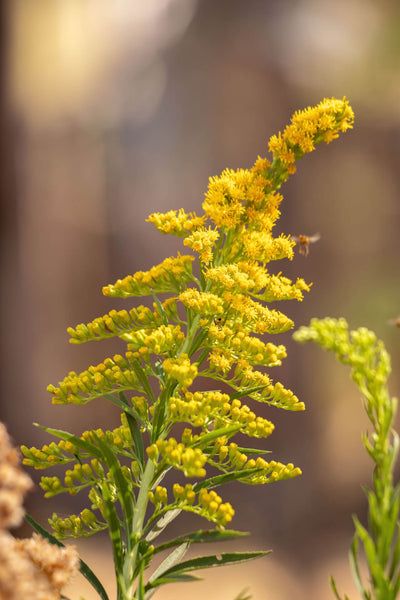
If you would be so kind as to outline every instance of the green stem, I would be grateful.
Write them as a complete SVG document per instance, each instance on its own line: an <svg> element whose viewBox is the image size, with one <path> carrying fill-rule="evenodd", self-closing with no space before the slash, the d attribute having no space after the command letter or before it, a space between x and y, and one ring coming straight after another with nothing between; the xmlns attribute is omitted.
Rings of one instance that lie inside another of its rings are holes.
<svg viewBox="0 0 400 600"><path fill-rule="evenodd" d="M125 560L124 571L126 586L128 593L125 600L133 600L133 579L137 564L139 543L142 536L144 520L148 502L148 494L151 489L155 470L155 465L152 460L148 460L144 471L136 504L134 510L132 526L132 538L135 542L133 547L130 553L126 555Z"/></svg>

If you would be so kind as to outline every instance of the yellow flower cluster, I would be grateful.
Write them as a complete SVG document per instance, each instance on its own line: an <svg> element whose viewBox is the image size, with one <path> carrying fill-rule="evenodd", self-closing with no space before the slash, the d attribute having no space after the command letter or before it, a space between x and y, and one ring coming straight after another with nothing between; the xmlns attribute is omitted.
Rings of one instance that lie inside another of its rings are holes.
<svg viewBox="0 0 400 600"><path fill-rule="evenodd" d="M172 351L177 352L185 339L185 335L179 326L166 325L162 325L155 330L147 329L141 330L124 336L124 340L128 342L128 350L135 353L137 350L141 356L145 356L151 354L162 355Z"/></svg>
<svg viewBox="0 0 400 600"><path fill-rule="evenodd" d="M229 317L235 322L236 326L242 328L245 332L253 331L259 334L268 333L281 333L293 327L293 322L281 312L275 310L271 310L243 294L236 294L226 291L223 295L224 302L229 312Z"/></svg>
<svg viewBox="0 0 400 600"><path fill-rule="evenodd" d="M43 469L51 467L57 464L66 464L74 461L79 450L78 446L69 441L61 440L57 444L53 442L40 448L21 446L21 450L24 456L23 464L34 467L36 469ZM114 453L128 456L132 456L131 452L133 443L131 432L126 419L126 415L122 412L121 417L122 425L111 431L104 431L101 429L85 431L81 435L80 440L96 444L96 439L99 438L104 440ZM147 403L144 397L132 398L132 405L134 409L141 418L147 419ZM91 459L91 466L97 476L104 477L104 472L97 458Z"/></svg>
<svg viewBox="0 0 400 600"><path fill-rule="evenodd" d="M212 249L219 236L219 231L210 229L204 229L198 230L193 233L184 240L183 244L197 252L200 256L201 262L206 265L211 261L213 256Z"/></svg>
<svg viewBox="0 0 400 600"><path fill-rule="evenodd" d="M186 447L182 442L178 443L175 438L171 438L164 440L159 439L156 443L148 447L146 451L150 459L155 460L160 456L168 464L182 471L186 477L204 477L206 473L204 466L207 461L207 456L198 448Z"/></svg>
<svg viewBox="0 0 400 600"><path fill-rule="evenodd" d="M280 300L288 300L295 299L299 301L303 301L303 291L309 292L312 284L306 284L302 278L298 278L294 284L292 282L289 278L282 276L280 272L278 275L269 275L267 284L263 293L255 296L257 299L269 302Z"/></svg>
<svg viewBox="0 0 400 600"><path fill-rule="evenodd" d="M304 402L300 402L293 392L287 389L279 382L274 385L268 375L257 370L245 360L239 360L236 366L234 374L234 378L231 383L235 389L241 389L249 387L262 387L261 391L257 392L252 392L248 395L255 400L261 402L265 402L273 406L293 411L300 411L305 410Z"/></svg>
<svg viewBox="0 0 400 600"><path fill-rule="evenodd" d="M206 489L202 488L199 493L199 502L207 518L214 517L216 522L221 526L224 526L231 522L235 512L230 503L222 503L221 497L217 495L215 491L207 491Z"/></svg>
<svg viewBox="0 0 400 600"><path fill-rule="evenodd" d="M291 122L285 129L283 135L273 136L269 143L269 149L284 165L291 165L304 154L310 152L315 149L315 144L321 141L329 143L338 136L340 131L344 132L353 126L354 114L346 99L341 100L333 99L323 99L317 106L298 111L293 116Z"/></svg>
<svg viewBox="0 0 400 600"><path fill-rule="evenodd" d="M146 296L155 293L178 292L185 283L193 280L192 269L192 265L193 257L185 255L176 257L171 257L166 259L158 265L153 267L147 272L138 271L134 274L118 280L114 285L108 285L103 288L103 294L112 297L119 297Z"/></svg>
<svg viewBox="0 0 400 600"><path fill-rule="evenodd" d="M248 294L255 296L257 299L269 302L280 300L296 299L303 300L303 291L309 291L312 284L306 284L304 280L300 278L293 284L291 280L280 273L276 275L272 275L261 265L256 262L241 262L234 264L226 264L211 268L207 270L205 276L207 280L212 282L212 288L219 292L226 290Z"/></svg>
<svg viewBox="0 0 400 600"><path fill-rule="evenodd" d="M265 268L255 263L241 262L234 264L225 264L215 267L210 268L205 272L206 280L212 282L213 288L218 291L228 290L237 292L248 293L261 290L268 284L269 276Z"/></svg>
<svg viewBox="0 0 400 600"><path fill-rule="evenodd" d="M214 464L220 468L224 468L225 472L238 471L256 470L251 473L244 473L240 481L245 483L257 485L295 477L301 474L301 470L290 463L286 465L282 463L274 461L267 462L263 458L251 459L239 449L237 443L230 443L228 447L226 438L222 437L216 440L213 454L217 454L219 458L219 462Z"/></svg>
<svg viewBox="0 0 400 600"><path fill-rule="evenodd" d="M21 446L21 451L24 456L23 463L25 465L34 467L36 469L43 469L56 464L64 464L72 461L75 457L71 456L65 456L64 452L66 443L63 439L57 444L53 442L48 445L44 445L41 449L34 447ZM71 443L71 449L66 451L73 453L73 448Z"/></svg>
<svg viewBox="0 0 400 600"><path fill-rule="evenodd" d="M172 379L176 380L182 387L186 388L190 386L197 375L198 370L196 364L191 364L189 359L186 354L182 354L179 358L167 358L163 363L164 372Z"/></svg>
<svg viewBox="0 0 400 600"><path fill-rule="evenodd" d="M291 260L293 257L293 247L296 243L291 240L289 236L282 235L275 239L268 231L247 231L242 234L240 240L242 247L242 254L251 261L258 261L265 264L271 261L287 258Z"/></svg>
<svg viewBox="0 0 400 600"><path fill-rule="evenodd" d="M126 352L125 358L120 355L116 355L112 358L108 358L102 363L96 366L92 366L87 370L78 375L74 372L70 372L68 376L57 387L50 385L46 388L53 396L53 404L84 404L107 393L132 389L142 389L130 361L134 358L132 352Z"/></svg>
<svg viewBox="0 0 400 600"><path fill-rule="evenodd" d="M201 227L204 225L205 217L199 217L194 213L186 214L182 208L177 211L172 210L165 213L153 213L148 217L147 221L153 223L160 232L166 234L170 234L181 237L185 237L188 233Z"/></svg>
<svg viewBox="0 0 400 600"><path fill-rule="evenodd" d="M163 504L167 506L168 502L167 490L165 487L161 486L157 486L154 491L150 491L148 495L149 500L157 507L158 507Z"/></svg>
<svg viewBox="0 0 400 600"><path fill-rule="evenodd" d="M208 336L214 352L216 348L227 356L230 354L233 362L238 359L244 360L251 364L255 364L267 366L279 366L287 355L285 346L281 345L277 346L271 343L264 343L257 337L247 335L242 331L234 333L229 327L225 326L220 327L216 324L211 324L208 331Z"/></svg>
<svg viewBox="0 0 400 600"><path fill-rule="evenodd" d="M254 175L248 170L242 169L235 171L231 169L225 169L221 175L217 177L210 177L208 190L203 205L203 209L205 213L216 225L222 229L235 229L241 221L242 216L244 212L244 205L247 199L248 188L252 183L254 179Z"/></svg>
<svg viewBox="0 0 400 600"><path fill-rule="evenodd" d="M281 215L279 207L283 199L283 195L274 190L267 191L272 184L271 180L266 180L266 187L264 191L264 196L261 203L254 203L250 202L246 204L245 212L243 220L245 222L247 229L270 232ZM256 171L255 167L253 167L252 172Z"/></svg>
<svg viewBox="0 0 400 600"><path fill-rule="evenodd" d="M250 409L247 405L242 405L239 399L230 400L229 395L218 392L195 392L194 394L187 391L183 399L177 396L172 397L169 403L170 413L170 417L173 421L180 422L187 422L196 427L202 427L207 430L208 426L214 422L214 429L234 425L238 425L238 430L250 437L262 438L267 437L271 434L274 428L273 424L269 421L261 417L257 417Z"/></svg>
<svg viewBox="0 0 400 600"><path fill-rule="evenodd" d="M70 342L76 344L82 343L91 340L98 340L110 337L120 336L145 327L157 327L162 324L162 319L160 314L156 309L154 312L149 308L145 306L139 306L128 311L124 310L117 311L113 310L101 317L96 318L91 322L87 324L78 324L75 328L69 327L67 330L71 337ZM168 309L168 304L164 309Z"/></svg>
<svg viewBox="0 0 400 600"><path fill-rule="evenodd" d="M193 310L195 313L210 317L219 316L224 312L224 304L222 299L217 295L207 292L201 292L194 288L190 288L180 294L178 298L186 308Z"/></svg>
<svg viewBox="0 0 400 600"><path fill-rule="evenodd" d="M232 519L234 515L234 511L230 503L222 503L221 497L213 490L200 489L198 496L198 504L194 504L196 499L196 494L191 484L186 484L184 487L178 484L173 485L174 504L170 505L172 507L176 506L185 511L194 513L204 517L208 520L215 523L220 527L225 527ZM149 492L149 500L159 509L168 505L168 499L167 488L158 485L154 491Z"/></svg>

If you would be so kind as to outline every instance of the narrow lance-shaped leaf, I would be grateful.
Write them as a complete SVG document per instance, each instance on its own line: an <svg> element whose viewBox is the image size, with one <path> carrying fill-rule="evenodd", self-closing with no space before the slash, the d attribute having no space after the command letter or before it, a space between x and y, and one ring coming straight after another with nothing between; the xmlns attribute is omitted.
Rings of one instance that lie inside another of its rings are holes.
<svg viewBox="0 0 400 600"><path fill-rule="evenodd" d="M154 572L149 579L148 583L150 584L156 580L162 575L168 571L177 564L182 564L181 562L183 558L187 552L190 546L190 542L182 542L176 549L170 553Z"/></svg>
<svg viewBox="0 0 400 600"><path fill-rule="evenodd" d="M173 579L177 575L185 574L186 572L194 570L204 569L217 566L226 566L246 562L266 555L271 551L262 551L260 552L250 552L224 553L220 555L213 555L195 558L176 565L172 567L163 573L162 578L148 583L146 587L146 590L160 585L167 582L169 578Z"/></svg>
<svg viewBox="0 0 400 600"><path fill-rule="evenodd" d="M187 542L191 544L194 543L208 543L226 541L239 537L244 537L250 534L246 532L241 532L233 530L228 530L213 529L209 530L200 530L196 532L186 534L164 543L158 546L154 549L154 554L158 553L174 546Z"/></svg>
<svg viewBox="0 0 400 600"><path fill-rule="evenodd" d="M107 464L116 486L122 509L124 513L127 530L127 536L128 550L130 546L130 539L129 535L132 527L133 513L133 506L135 499L132 490L129 486L122 472L121 467L117 459L106 443L101 438L94 434L98 444L103 454L103 461Z"/></svg>
<svg viewBox="0 0 400 600"><path fill-rule="evenodd" d="M142 471L144 466L144 452L143 441L140 428L137 421L142 422L136 414L132 415L133 414L124 407L124 411L126 415L127 421L132 437L134 444L134 448L138 463ZM128 402L124 394L120 392L120 400L125 406L129 408Z"/></svg>

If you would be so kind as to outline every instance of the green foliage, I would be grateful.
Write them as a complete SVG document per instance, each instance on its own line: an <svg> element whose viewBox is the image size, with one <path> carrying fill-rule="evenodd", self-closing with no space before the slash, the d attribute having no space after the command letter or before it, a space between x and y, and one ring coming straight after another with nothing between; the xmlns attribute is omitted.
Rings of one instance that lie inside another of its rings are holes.
<svg viewBox="0 0 400 600"><path fill-rule="evenodd" d="M314 341L323 348L334 352L341 363L351 366L351 376L363 395L365 409L373 429L370 434L363 434L363 443L374 464L372 489L364 488L368 501L368 526L363 526L357 517L353 517L355 532L350 551L350 562L354 579L361 597L365 600L396 600L400 589L400 526L399 521L400 497L400 483L394 484L394 471L399 448L399 436L393 428L397 405L397 400L390 397L387 385L387 380L391 370L389 356L382 342L377 339L374 333L365 328L349 331L346 321L327 318L322 320L313 319L308 327L301 327L293 336L299 342ZM362 547L368 567L368 578L362 577L359 562ZM337 599L342 600L332 579L332 588Z"/></svg>

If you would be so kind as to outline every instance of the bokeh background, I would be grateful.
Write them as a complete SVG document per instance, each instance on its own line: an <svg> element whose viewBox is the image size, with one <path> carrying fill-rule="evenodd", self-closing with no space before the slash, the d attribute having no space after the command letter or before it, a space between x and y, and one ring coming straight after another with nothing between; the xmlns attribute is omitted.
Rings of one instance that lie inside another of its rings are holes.
<svg viewBox="0 0 400 600"><path fill-rule="evenodd" d="M34 421L76 431L95 426L117 426L117 415L101 400L81 408L51 406L45 387L62 379L69 370L80 371L118 349L111 343L71 346L65 328L87 321L117 305L101 295L101 286L135 271L147 269L181 249L180 240L159 234L145 219L152 212L180 208L199 212L209 177L225 169L251 166L258 154L266 155L269 136L283 129L294 111L329 97L348 97L357 116L354 129L301 160L297 174L281 189L285 197L279 230L288 234L322 234L307 258L297 254L293 262L279 266L286 275L315 282L304 303L288 303L283 309L300 326L314 316L345 316L353 327L364 325L377 331L393 356L392 394L399 394L400 331L387 322L400 315L400 7L398 1L346 0L145 0L3 0L0 9L1 43L0 139L1 249L1 417L17 443L39 444L48 439L31 425ZM347 553L352 533L351 513L365 517L365 502L361 486L370 482L371 464L362 448L361 431L367 427L359 397L345 369L316 347L298 347L287 333L279 339L289 347L286 363L272 373L306 402L307 413L265 412L278 427L268 443L278 461L292 461L303 469L302 478L266 487L229 486L222 495L236 506L235 528L252 531L252 548L274 548L273 555L249 566L206 573L204 583L166 587L159 595L161 600L208 597L231 600L246 586L256 599L318 600L331 597L328 576L335 573L339 588L352 595ZM113 596L112 571L106 538L91 538L81 545L83 557L98 571ZM28 510L44 524L50 512L69 513L68 498L43 502L39 489L27 499ZM83 582L76 580L69 593L72 598L95 598ZM79 497L72 510L80 511Z"/></svg>

